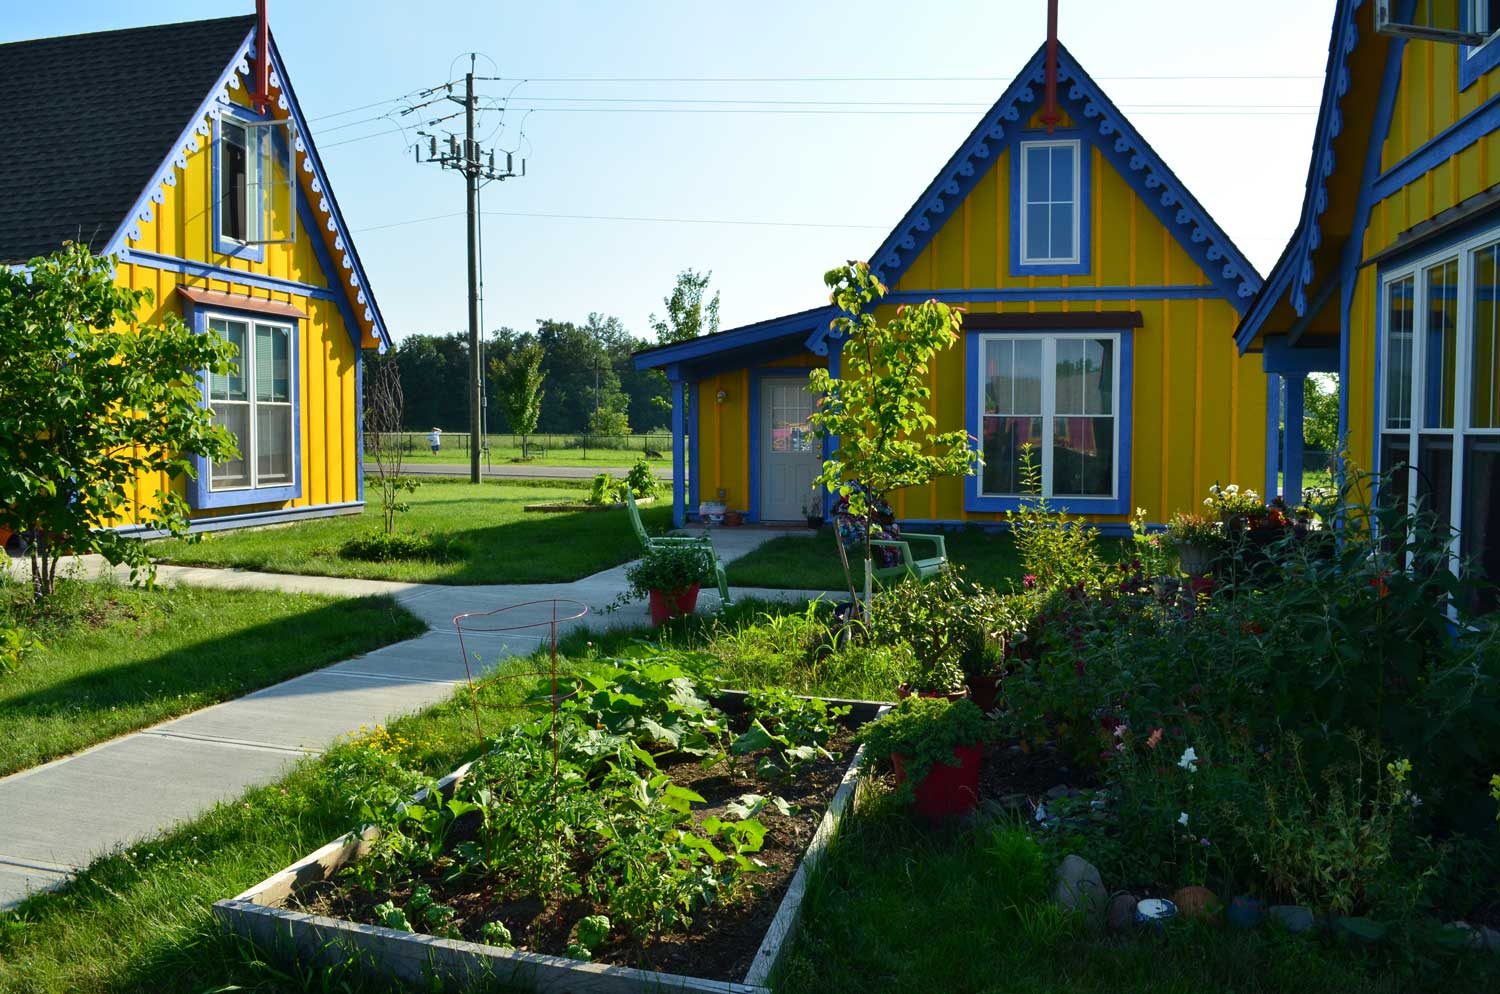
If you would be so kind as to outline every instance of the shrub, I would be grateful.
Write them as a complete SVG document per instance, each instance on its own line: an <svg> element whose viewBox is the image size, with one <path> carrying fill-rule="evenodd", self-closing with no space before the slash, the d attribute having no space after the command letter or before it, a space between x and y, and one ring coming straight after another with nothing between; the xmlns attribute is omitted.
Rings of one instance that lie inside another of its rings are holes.
<svg viewBox="0 0 1500 994"><path fill-rule="evenodd" d="M961 567L953 566L924 582L908 577L880 593L869 632L877 645L908 645L918 661L914 685L925 691L950 691L962 688L964 675L978 675L995 671L1004 655L1006 643L1021 631L1023 614L1018 603L967 579Z"/></svg>
<svg viewBox="0 0 1500 994"><path fill-rule="evenodd" d="M586 503L598 506L603 506L617 503L623 499L622 488L624 484L616 480L607 472L601 472L594 477L589 495L586 499Z"/></svg>
<svg viewBox="0 0 1500 994"><path fill-rule="evenodd" d="M694 585L712 582L714 578L712 551L708 546L695 544L678 544L669 546L658 546L648 550L643 558L627 567L625 573L627 589L623 597L627 600L643 597L655 590L673 595Z"/></svg>
<svg viewBox="0 0 1500 994"><path fill-rule="evenodd" d="M1044 496L1023 498L1019 510L1004 512L1017 548L1028 586L1042 592L1071 587L1096 588L1105 571L1105 564L1097 549L1097 530L1069 517L1066 512L1053 507ZM1023 493L1040 494L1041 469L1037 463L1031 445L1022 446L1021 470Z"/></svg>
<svg viewBox="0 0 1500 994"><path fill-rule="evenodd" d="M22 628L10 626L0 626L0 676L17 671L28 656L41 648L41 644Z"/></svg>
<svg viewBox="0 0 1500 994"><path fill-rule="evenodd" d="M434 562L445 562L463 558L460 548L448 539L394 532L371 531L349 538L338 548L339 556L348 559L377 562L424 560Z"/></svg>
<svg viewBox="0 0 1500 994"><path fill-rule="evenodd" d="M652 470L645 458L639 458L627 475L623 485L629 488L637 499L654 498L660 493L660 482Z"/></svg>

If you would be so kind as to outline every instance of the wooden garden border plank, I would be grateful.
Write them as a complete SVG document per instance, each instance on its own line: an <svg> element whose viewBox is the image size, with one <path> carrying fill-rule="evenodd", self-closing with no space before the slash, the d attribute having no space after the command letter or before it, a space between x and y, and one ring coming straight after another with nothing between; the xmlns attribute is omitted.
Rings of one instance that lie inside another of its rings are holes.
<svg viewBox="0 0 1500 994"><path fill-rule="evenodd" d="M864 782L858 771L864 747L857 749L803 856L744 982L719 981L596 963L402 931L288 910L281 906L302 886L324 880L367 852L378 830L346 834L232 898L215 902L211 912L226 928L272 953L289 954L301 962L327 966L364 960L374 971L415 983L434 975L462 982L491 979L541 992L575 992L579 994L657 994L668 991L689 994L771 994L765 984L779 962L799 921L810 866L816 866L836 833L838 823ZM850 716L867 720L889 707L881 702L827 700L834 705L858 704ZM437 789L449 795L473 765L464 764L438 782ZM743 707L744 692L729 692L728 708ZM416 795L418 802L425 797L425 789Z"/></svg>

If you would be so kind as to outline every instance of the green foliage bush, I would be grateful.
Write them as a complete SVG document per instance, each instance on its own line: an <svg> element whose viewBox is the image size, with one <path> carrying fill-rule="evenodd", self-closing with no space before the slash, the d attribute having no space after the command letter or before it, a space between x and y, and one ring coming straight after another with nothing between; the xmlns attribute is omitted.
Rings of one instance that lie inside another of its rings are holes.
<svg viewBox="0 0 1500 994"><path fill-rule="evenodd" d="M463 558L463 551L458 544L444 538L398 532L389 532L372 530L351 537L339 547L339 555L344 558L372 562L383 562L421 560L435 562L447 562Z"/></svg>
<svg viewBox="0 0 1500 994"><path fill-rule="evenodd" d="M1007 641L1021 629L1021 603L968 580L961 566L952 566L924 582L908 577L879 593L870 627L871 640L879 646L908 646L917 661L910 683L917 690L927 692L952 692L962 689L965 676L995 672L1003 658Z"/></svg>

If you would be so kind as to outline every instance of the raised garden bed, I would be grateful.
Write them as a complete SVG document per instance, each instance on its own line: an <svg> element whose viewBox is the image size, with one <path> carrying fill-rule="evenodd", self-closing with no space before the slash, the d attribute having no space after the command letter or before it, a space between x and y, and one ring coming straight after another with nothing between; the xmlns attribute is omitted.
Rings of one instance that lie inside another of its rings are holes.
<svg viewBox="0 0 1500 994"><path fill-rule="evenodd" d="M695 913L692 928L664 931L647 944L620 937L594 948L592 963L564 957L571 922L602 910L584 896L519 899L485 876L424 873L390 889L390 897L408 907L412 890L426 885L435 901L457 910L456 939L378 926L378 899L387 896L345 884L342 872L371 851L379 830L342 837L233 898L215 903L214 913L227 928L256 943L269 958L308 966L357 960L373 975L421 983L431 975L466 982L488 978L540 991L619 992L649 991L762 992L797 922L809 869L816 864L856 794L858 756L845 753L837 763L822 759L804 766L794 780L773 782L745 769L733 778L686 760L661 764L674 783L699 793L706 802L691 811L696 822L723 814L732 800L747 793L777 794L795 806L789 815L762 810L766 841L755 857L765 864L723 902L715 902ZM740 731L748 726L744 693L728 692L712 699ZM505 921L518 949L476 942L486 921ZM856 724L874 717L883 705L870 702L828 701L830 705L852 707L845 723ZM449 797L472 775L476 764L467 764L436 784ZM461 820L448 838L450 848L466 840ZM828 744L835 750L847 742L847 729ZM565 872L583 874L585 867L569 866Z"/></svg>
<svg viewBox="0 0 1500 994"><path fill-rule="evenodd" d="M524 512L543 513L599 512L625 509L626 504L622 501L603 504L592 504L581 502L553 502L523 505ZM655 498L643 497L635 499L637 506L647 506L655 502Z"/></svg>

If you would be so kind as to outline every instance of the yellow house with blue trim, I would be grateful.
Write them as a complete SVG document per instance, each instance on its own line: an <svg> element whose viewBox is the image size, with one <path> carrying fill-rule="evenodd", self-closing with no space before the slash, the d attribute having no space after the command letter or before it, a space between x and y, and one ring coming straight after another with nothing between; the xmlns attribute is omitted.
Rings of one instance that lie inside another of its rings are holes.
<svg viewBox="0 0 1500 994"><path fill-rule="evenodd" d="M1044 495L1107 530L1124 530L1134 508L1144 508L1151 523L1197 506L1214 481L1256 483L1267 474L1268 379L1256 362L1239 358L1232 333L1262 285L1258 272L1067 49L1057 46L1055 126L1041 123L1048 62L1045 45L1026 65L868 261L889 291L876 317L885 321L897 305L934 298L965 308L963 342L941 355L930 372L934 415L941 430L966 429L983 461L976 475L898 492L891 500L900 520L917 525L996 524L1022 499L1021 446L1030 444L1039 458ZM807 427L815 402L807 387L807 369L821 366L838 376L841 343L830 328L834 309L821 307L636 354L637 367L663 369L673 387L674 505L678 522L693 518L702 502L721 501L756 521L792 520L824 511L829 498L810 485L827 447Z"/></svg>
<svg viewBox="0 0 1500 994"><path fill-rule="evenodd" d="M1285 420L1290 427L1302 424L1300 379L1312 371L1340 374L1340 433L1354 471L1385 473L1384 496L1412 507L1421 505L1458 530L1454 553L1479 563L1489 578L1500 578L1500 259L1500 4L1475 0L1436 2L1339 0L1335 12L1325 84L1299 227L1236 334L1242 350L1260 355L1264 369L1287 382ZM1287 451L1286 491L1301 492L1300 452Z"/></svg>
<svg viewBox="0 0 1500 994"><path fill-rule="evenodd" d="M234 527L361 511L363 504L361 393L363 349L385 350L391 341L274 43L268 36L268 84L261 110L250 97L259 44L256 17L247 16L0 44L0 263L19 266L72 240L116 259L119 284L153 291L155 302L138 317L146 323L177 314L200 332L222 335L240 348L236 374L203 379L203 402L239 440L240 458L220 464L199 464L196 479L142 478L134 498L144 508L167 486L188 498L196 530ZM133 521L108 523L139 531Z"/></svg>

